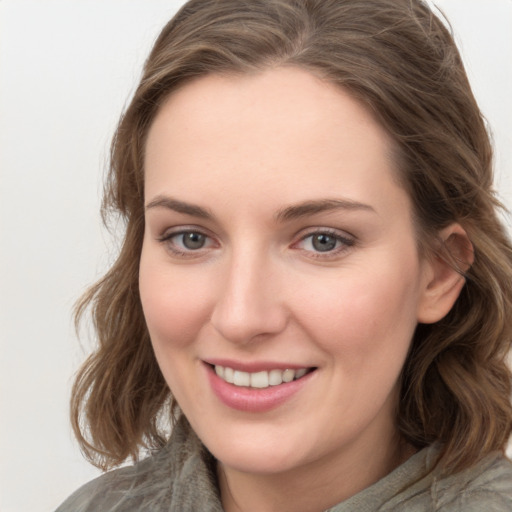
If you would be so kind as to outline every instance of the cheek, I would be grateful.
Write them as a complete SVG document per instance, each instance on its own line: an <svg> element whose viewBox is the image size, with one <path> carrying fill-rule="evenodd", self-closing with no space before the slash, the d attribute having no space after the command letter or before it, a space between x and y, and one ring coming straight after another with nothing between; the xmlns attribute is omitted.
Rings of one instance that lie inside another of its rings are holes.
<svg viewBox="0 0 512 512"><path fill-rule="evenodd" d="M385 265L382 261L378 272L366 268L360 272L352 268L344 275L312 290L310 284L306 293L297 301L296 318L301 319L302 326L327 352L340 357L340 361L350 361L354 366L363 365L368 366L372 364L376 367L389 360L403 359L408 349L417 323L416 314L418 293L417 278L417 269L413 268L409 271L398 265Z"/></svg>
<svg viewBox="0 0 512 512"><path fill-rule="evenodd" d="M154 352L161 371L176 401L181 405L183 410L200 391L196 387L198 383L190 379L191 371L190 363L194 361L194 343L207 315L204 306L206 302L197 288L176 269L171 272L167 261L159 262L157 258L144 257L143 250L139 275L139 285L141 301Z"/></svg>
<svg viewBox="0 0 512 512"><path fill-rule="evenodd" d="M203 290L196 286L178 270L166 268L167 265L161 265L144 258L143 252L140 268L139 285L141 300L144 314L153 345L158 352L158 346L165 346L169 348L185 346L195 339L204 319L208 315L208 303Z"/></svg>

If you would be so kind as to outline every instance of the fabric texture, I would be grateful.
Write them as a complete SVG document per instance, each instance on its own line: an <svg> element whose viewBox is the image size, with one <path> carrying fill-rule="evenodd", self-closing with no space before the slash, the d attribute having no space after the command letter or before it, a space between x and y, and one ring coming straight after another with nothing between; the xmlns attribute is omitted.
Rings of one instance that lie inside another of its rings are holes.
<svg viewBox="0 0 512 512"><path fill-rule="evenodd" d="M109 472L83 486L65 501L55 512L128 512L139 511L162 512L223 512L217 485L214 458L205 448L183 417L175 427L170 441L162 450L134 465ZM475 467L447 478L440 478L432 468L438 451L434 446L420 451L388 475L365 490L328 510L330 512L512 512L512 463L500 454L492 454Z"/></svg>

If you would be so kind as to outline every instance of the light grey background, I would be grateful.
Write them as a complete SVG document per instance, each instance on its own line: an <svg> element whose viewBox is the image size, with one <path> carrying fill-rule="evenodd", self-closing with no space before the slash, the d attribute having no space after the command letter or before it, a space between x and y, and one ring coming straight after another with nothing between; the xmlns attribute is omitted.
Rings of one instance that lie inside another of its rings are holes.
<svg viewBox="0 0 512 512"><path fill-rule="evenodd" d="M141 66L158 31L183 2L178 0L0 0L0 461L0 512L49 512L81 484L100 473L83 461L71 434L68 419L68 402L72 375L89 350L87 339L80 345L75 336L70 315L74 300L103 272L115 253L115 245L102 229L98 211L109 142L119 115L139 77ZM512 16L512 0L438 0L455 28L477 98L493 130L497 152L497 185L505 204L512 206Z"/></svg>

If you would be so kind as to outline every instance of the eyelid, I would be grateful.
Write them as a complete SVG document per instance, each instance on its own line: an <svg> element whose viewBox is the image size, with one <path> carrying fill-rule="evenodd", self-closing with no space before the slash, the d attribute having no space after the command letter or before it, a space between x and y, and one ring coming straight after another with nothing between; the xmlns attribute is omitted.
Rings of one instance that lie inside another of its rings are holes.
<svg viewBox="0 0 512 512"><path fill-rule="evenodd" d="M357 240L355 236L345 231L332 228L322 227L312 227L298 234L298 240L292 244L292 248L308 253L309 257L324 259L335 258L340 256L352 248L356 244ZM298 244L315 235L327 235L332 237L341 242L342 246L326 252L309 250L298 247Z"/></svg>
<svg viewBox="0 0 512 512"><path fill-rule="evenodd" d="M325 260L334 259L341 256L348 251L355 245L357 240L355 236L346 231L328 227L310 227L303 230L296 235L295 240L291 245L291 248L306 253L308 257ZM218 248L220 245L215 236L208 229L195 225L179 225L167 229L160 235L156 237L157 241L165 245L166 250L173 255L180 257L196 258L200 257L213 248ZM335 238L340 244L340 246L328 251L318 251L306 249L298 246L303 242L314 235L326 235ZM189 233L197 233L205 236L209 242L207 246L194 249L181 248L171 242L172 238Z"/></svg>
<svg viewBox="0 0 512 512"><path fill-rule="evenodd" d="M193 258L202 256L209 249L218 247L218 243L213 235L207 230L201 227L192 225L181 225L172 228L168 228L160 235L156 237L157 241L165 245L167 250L176 256ZM171 240L175 237L186 234L188 233L196 233L202 235L212 242L206 247L202 247L198 249L182 249L171 243Z"/></svg>

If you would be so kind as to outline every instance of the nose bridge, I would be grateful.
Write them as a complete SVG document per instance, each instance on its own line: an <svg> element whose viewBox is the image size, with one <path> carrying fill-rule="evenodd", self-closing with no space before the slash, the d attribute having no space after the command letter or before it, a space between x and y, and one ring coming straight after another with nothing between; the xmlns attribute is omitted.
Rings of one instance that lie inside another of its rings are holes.
<svg viewBox="0 0 512 512"><path fill-rule="evenodd" d="M249 342L259 335L267 335L279 333L286 325L286 315L281 293L279 291L276 280L275 264L267 251L249 247L245 247L233 250L225 263L225 270L219 277L219 291L212 315L211 320L214 327L224 338L232 342L243 343Z"/></svg>

